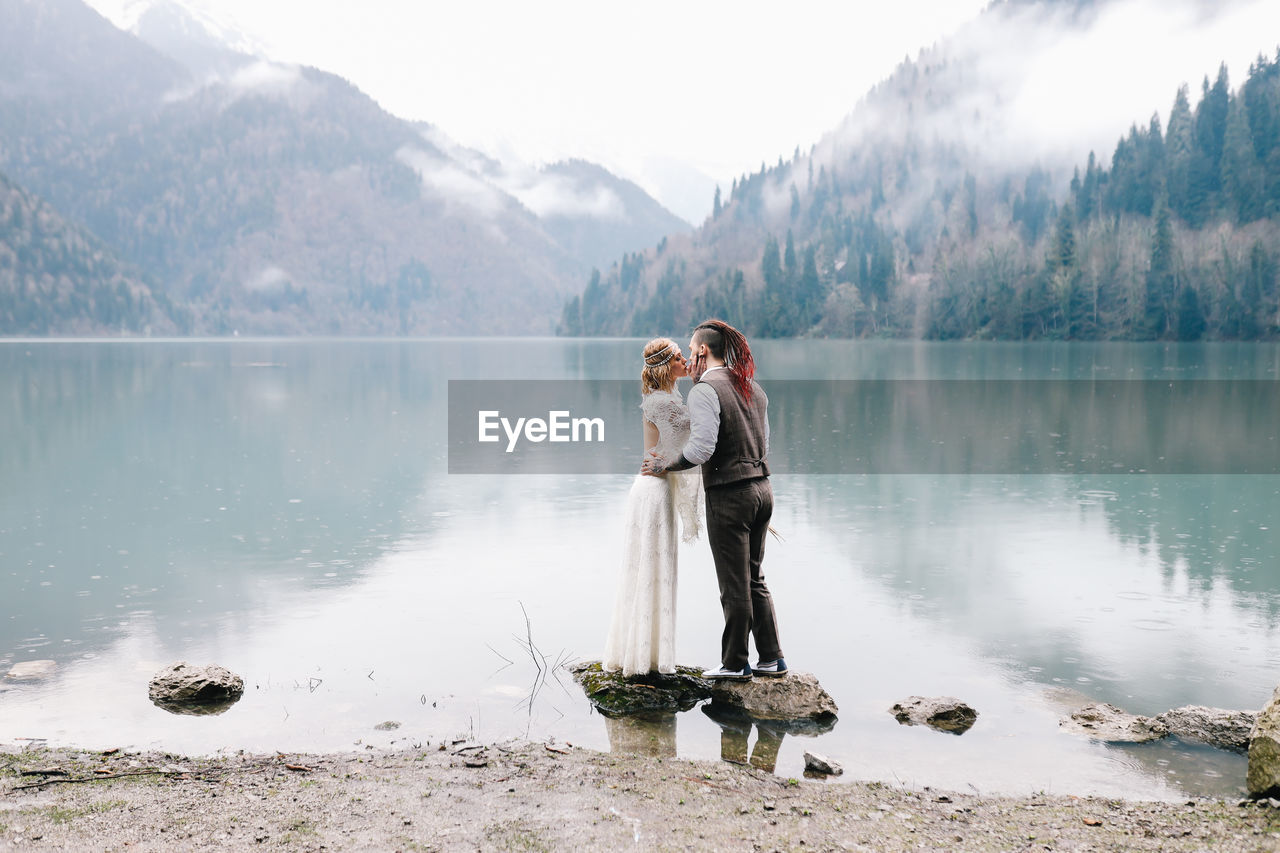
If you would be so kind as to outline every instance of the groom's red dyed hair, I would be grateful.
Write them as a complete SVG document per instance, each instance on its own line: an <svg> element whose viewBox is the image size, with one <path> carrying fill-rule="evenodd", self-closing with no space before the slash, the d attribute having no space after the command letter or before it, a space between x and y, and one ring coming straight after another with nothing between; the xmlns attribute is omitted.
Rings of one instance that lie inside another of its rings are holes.
<svg viewBox="0 0 1280 853"><path fill-rule="evenodd" d="M714 357L725 362L726 368L730 373L732 384L747 402L751 399L751 383L755 370L754 360L745 337L736 329L723 321L716 319L710 319L696 327L693 334L695 342L707 345Z"/></svg>

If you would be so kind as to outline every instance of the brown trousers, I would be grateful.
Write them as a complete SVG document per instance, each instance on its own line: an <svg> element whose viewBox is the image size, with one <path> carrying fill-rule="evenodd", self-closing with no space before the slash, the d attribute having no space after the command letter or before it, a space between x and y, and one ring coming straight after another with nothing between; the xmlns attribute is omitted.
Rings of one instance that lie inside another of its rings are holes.
<svg viewBox="0 0 1280 853"><path fill-rule="evenodd" d="M773 508L773 494L769 479L764 477L708 488L706 492L707 534L716 570L725 625L722 640L721 663L727 669L740 670L749 664L748 638L753 636L760 659L766 661L784 657L778 639L775 611L762 571L765 540Z"/></svg>

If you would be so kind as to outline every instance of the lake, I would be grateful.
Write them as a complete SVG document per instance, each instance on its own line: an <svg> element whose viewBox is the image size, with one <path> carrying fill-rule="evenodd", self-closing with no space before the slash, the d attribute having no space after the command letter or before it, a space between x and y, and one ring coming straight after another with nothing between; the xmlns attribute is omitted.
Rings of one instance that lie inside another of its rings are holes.
<svg viewBox="0 0 1280 853"><path fill-rule="evenodd" d="M723 727L698 709L640 728L599 717L558 664L600 656L612 606L629 474L449 474L449 379L637 380L641 340L442 340L0 341L0 673L22 660L53 659L58 669L45 682L0 683L0 741L208 753L229 750L323 751L428 745L459 734L489 741L515 736L711 759L754 757L783 777L801 775L805 748L843 762L847 777L988 793L1046 792L1173 799L1243 790L1245 758L1176 740L1126 748L1086 742L1057 730L1060 717L1092 700L1149 715L1187 704L1258 710L1280 681L1280 476L1215 465L1223 449L1273 434L1271 418L1211 403L1184 429L1169 430L1194 473L1063 473L1051 466L923 466L909 473L775 473L776 517L765 565L791 667L815 673L841 706L838 725L815 739ZM784 410L788 380L1234 381L1280 379L1280 345L1006 344L762 340L755 348L760 380L771 395L776 454L825 453L831 428ZM175 717L148 702L147 680L175 660L221 664L245 677L245 698L220 717ZM714 666L722 625L711 558L703 540L681 546L677 650L681 663ZM956 695L980 711L977 725L960 737L896 723L887 708L910 695ZM1118 429L1124 446L1149 444L1150 420ZM989 433L1008 433L1010 412L991 408ZM986 409L974 405L953 419L969 424ZM847 470L831 450L829 471Z"/></svg>

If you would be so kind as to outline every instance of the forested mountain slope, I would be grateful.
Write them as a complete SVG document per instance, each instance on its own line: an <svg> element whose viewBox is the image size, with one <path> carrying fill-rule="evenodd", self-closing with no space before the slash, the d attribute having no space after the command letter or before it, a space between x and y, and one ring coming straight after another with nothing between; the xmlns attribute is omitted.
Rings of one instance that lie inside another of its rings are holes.
<svg viewBox="0 0 1280 853"><path fill-rule="evenodd" d="M1169 117L1144 119L1125 133L1112 154L1091 154L1073 171L1019 149L1010 73L1034 55L1087 28L1104 3L994 3L974 25L904 63L862 101L848 119L809 151L738 179L700 230L650 251L625 255L566 303L560 326L561 334L653 334L686 328L707 315L723 316L756 336L877 336L1016 339L1248 339L1278 335L1277 267L1280 251L1280 62L1260 56L1234 91L1224 69L1205 79L1197 97L1171 80Z"/></svg>
<svg viewBox="0 0 1280 853"><path fill-rule="evenodd" d="M190 321L186 313L174 308L163 296L157 299L148 285L92 236L64 222L51 207L0 175L0 334L43 335L55 331L60 334L170 334L184 330Z"/></svg>
<svg viewBox="0 0 1280 853"><path fill-rule="evenodd" d="M524 184L477 169L445 143L437 129L397 119L344 79L316 69L282 65L219 48L171 6L139 20L140 30L163 51L115 27L77 0L0 0L0 169L143 273L163 297L188 310L193 334L510 334L551 332L564 298L587 276L598 244L618 251L653 245L680 222L635 187L599 169L530 170ZM59 329L57 308L37 302L22 308L53 330ZM549 213L536 207L550 195ZM37 301L41 290L21 290Z"/></svg>

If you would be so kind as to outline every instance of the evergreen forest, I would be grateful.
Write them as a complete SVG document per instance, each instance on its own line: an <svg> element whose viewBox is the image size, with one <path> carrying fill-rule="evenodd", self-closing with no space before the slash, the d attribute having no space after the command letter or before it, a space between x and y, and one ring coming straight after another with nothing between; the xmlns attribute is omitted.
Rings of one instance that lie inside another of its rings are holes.
<svg viewBox="0 0 1280 853"><path fill-rule="evenodd" d="M1232 90L1225 65L1193 97L1187 85L1177 89L1165 122L1157 114L1127 130L1108 159L1091 152L1085 162L1060 174L1039 165L1020 172L971 167L972 151L910 131L899 137L869 135L852 151L829 145L735 180L726 200L717 192L711 217L692 238L625 256L606 271L594 271L584 291L565 304L558 331L564 335L677 334L709 315L725 318L751 335L1019 340L1254 340L1280 337L1280 52L1275 59L1257 58L1241 86ZM916 104L937 96L937 79L957 69L925 57L907 62L871 96L871 103Z"/></svg>

